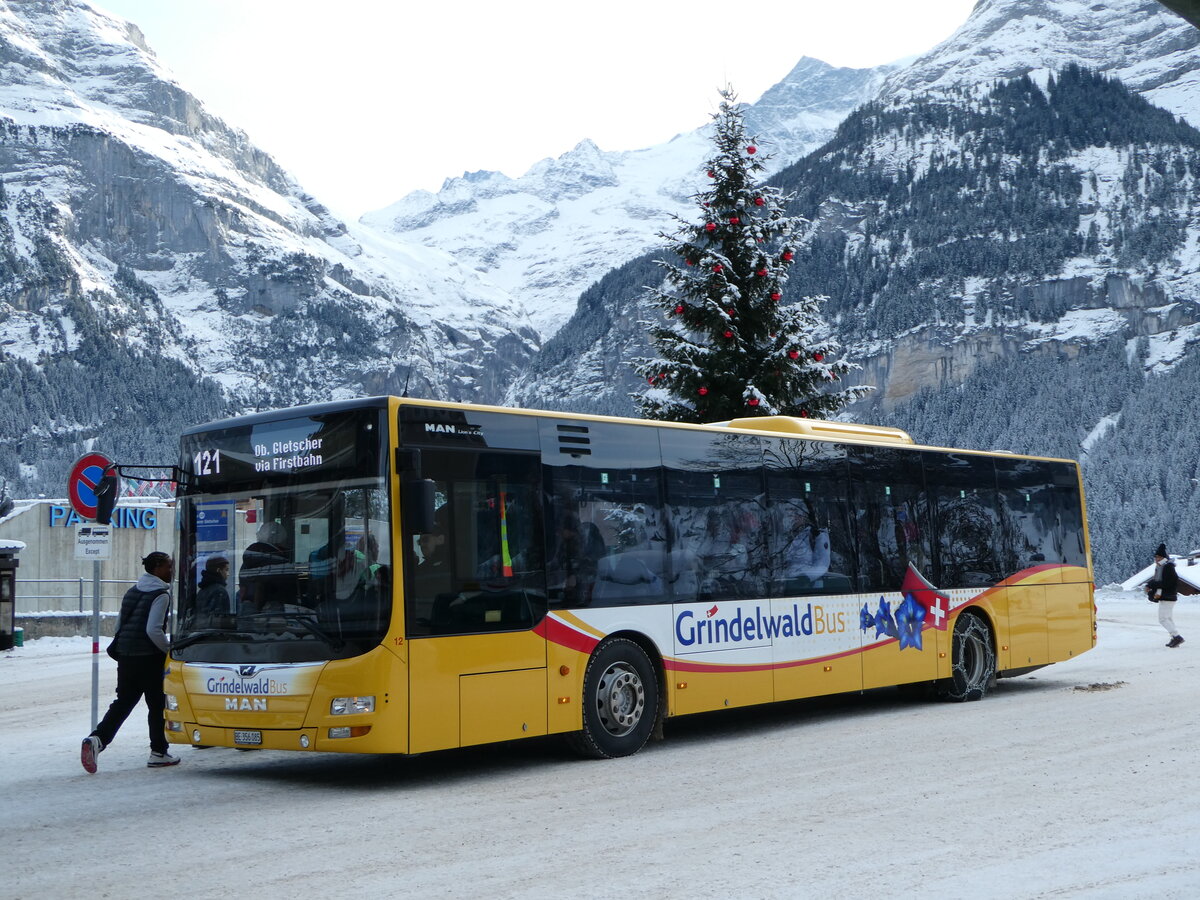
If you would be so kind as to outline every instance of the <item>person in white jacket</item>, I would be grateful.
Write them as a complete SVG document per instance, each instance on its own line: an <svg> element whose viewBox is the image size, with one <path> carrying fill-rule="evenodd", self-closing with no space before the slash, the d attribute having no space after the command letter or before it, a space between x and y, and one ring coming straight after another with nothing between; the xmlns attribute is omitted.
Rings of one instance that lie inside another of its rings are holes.
<svg viewBox="0 0 1200 900"><path fill-rule="evenodd" d="M156 550L142 560L145 571L123 597L114 643L117 660L117 695L102 720L81 745L81 763L88 773L96 773L98 754L111 744L122 724L143 696L147 702L150 749L147 766L156 768L176 765L181 760L168 752L169 746L164 729L164 711L163 670L169 645L165 629L170 605L171 582L174 572L174 562L168 554Z"/></svg>

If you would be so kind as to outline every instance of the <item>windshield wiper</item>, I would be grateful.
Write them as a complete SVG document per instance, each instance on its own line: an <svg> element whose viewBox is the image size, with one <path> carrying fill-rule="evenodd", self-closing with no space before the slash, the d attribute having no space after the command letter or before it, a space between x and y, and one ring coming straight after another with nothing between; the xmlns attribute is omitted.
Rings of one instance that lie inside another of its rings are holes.
<svg viewBox="0 0 1200 900"><path fill-rule="evenodd" d="M239 615L239 619L252 620L266 618L281 618L288 622L298 624L315 637L325 642L332 648L336 650L341 648L344 644L343 640L333 638L317 625L312 619L312 614L281 611L252 613Z"/></svg>
<svg viewBox="0 0 1200 900"><path fill-rule="evenodd" d="M185 637L171 642L170 646L172 651L190 646L201 641L213 638L238 638L253 639L257 636L249 632L222 630L204 630L190 633Z"/></svg>

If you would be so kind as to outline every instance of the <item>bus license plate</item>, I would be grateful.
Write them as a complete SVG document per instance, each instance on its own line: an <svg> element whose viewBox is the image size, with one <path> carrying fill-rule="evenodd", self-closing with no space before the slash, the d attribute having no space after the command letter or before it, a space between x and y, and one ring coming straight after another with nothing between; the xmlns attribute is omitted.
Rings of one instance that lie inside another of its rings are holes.
<svg viewBox="0 0 1200 900"><path fill-rule="evenodd" d="M234 730L234 744L261 745L262 741L262 731Z"/></svg>

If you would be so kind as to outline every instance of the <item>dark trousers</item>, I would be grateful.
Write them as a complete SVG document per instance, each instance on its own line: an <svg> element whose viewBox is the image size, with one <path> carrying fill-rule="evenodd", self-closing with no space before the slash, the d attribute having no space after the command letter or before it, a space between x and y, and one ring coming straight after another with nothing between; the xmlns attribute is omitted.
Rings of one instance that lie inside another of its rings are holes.
<svg viewBox="0 0 1200 900"><path fill-rule="evenodd" d="M169 746L165 737L164 724L165 699L163 685L165 655L156 654L148 656L127 656L118 660L116 697L93 733L99 737L105 747L111 744L119 729L144 695L148 711L147 719L151 751L162 753L167 752Z"/></svg>

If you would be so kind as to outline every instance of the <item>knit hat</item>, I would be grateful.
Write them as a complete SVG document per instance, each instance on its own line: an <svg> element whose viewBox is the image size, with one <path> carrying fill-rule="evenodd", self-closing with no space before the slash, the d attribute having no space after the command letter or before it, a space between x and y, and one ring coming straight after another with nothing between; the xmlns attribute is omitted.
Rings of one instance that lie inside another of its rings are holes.
<svg viewBox="0 0 1200 900"><path fill-rule="evenodd" d="M1156 549L1154 553L1156 558L1167 558L1168 555L1165 543L1160 543Z"/></svg>

